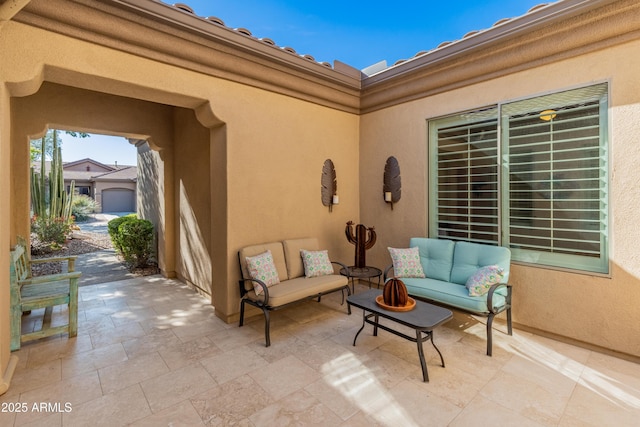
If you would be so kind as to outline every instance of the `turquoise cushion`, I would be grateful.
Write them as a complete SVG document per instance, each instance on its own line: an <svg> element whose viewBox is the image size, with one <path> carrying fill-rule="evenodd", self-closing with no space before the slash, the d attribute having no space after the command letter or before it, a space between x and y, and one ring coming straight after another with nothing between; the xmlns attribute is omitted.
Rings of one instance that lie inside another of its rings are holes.
<svg viewBox="0 0 640 427"><path fill-rule="evenodd" d="M419 238L415 237L410 239L410 247L419 247L421 263L426 277L444 281L449 281L453 262L454 247L455 243L449 240L426 238Z"/></svg>
<svg viewBox="0 0 640 427"><path fill-rule="evenodd" d="M463 285L431 279L404 278L401 280L405 283L409 295L428 299L448 305L460 308L472 312L485 314L489 312L487 305L487 294L477 297L473 297L469 296L467 288ZM497 309L505 305L505 297L497 291L493 296L493 301L494 309Z"/></svg>
<svg viewBox="0 0 640 427"><path fill-rule="evenodd" d="M467 281L479 268L490 265L497 265L504 270L504 275L500 283L508 283L510 264L510 249L503 247L465 242L456 242L453 257L453 268L452 266L450 281L464 286Z"/></svg>

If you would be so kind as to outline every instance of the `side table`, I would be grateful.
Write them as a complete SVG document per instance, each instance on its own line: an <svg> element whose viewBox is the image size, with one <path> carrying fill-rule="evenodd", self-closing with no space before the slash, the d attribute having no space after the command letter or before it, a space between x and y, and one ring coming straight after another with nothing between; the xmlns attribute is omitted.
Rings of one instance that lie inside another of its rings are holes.
<svg viewBox="0 0 640 427"><path fill-rule="evenodd" d="M382 270L378 268L370 266L361 267L352 266L348 266L350 267L340 269L340 274L347 277L351 282L352 289L352 293L355 293L355 287L354 283L355 279L371 279L377 277L378 281L378 288L380 288L382 272ZM369 288L371 288L371 281L369 281Z"/></svg>

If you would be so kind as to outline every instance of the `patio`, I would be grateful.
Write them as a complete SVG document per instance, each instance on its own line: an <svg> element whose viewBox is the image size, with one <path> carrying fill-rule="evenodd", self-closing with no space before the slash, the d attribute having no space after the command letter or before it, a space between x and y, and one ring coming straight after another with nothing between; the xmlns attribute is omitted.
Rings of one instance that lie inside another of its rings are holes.
<svg viewBox="0 0 640 427"><path fill-rule="evenodd" d="M440 367L436 351L428 344L425 348L431 382L423 383L415 345L383 331L375 338L370 327L361 333L356 348L350 344L363 319L358 308L349 317L337 294L324 297L322 303L310 302L272 314L272 347L264 347L263 316L255 317L243 328L220 321L207 301L178 281L153 276L82 287L80 291L79 334L74 340L61 335L25 345L16 354L20 358L9 390L1 399L0 425L151 425L304 425L351 426L392 425L396 426L535 425L570 426L634 425L640 415L640 371L634 363L516 330L513 337L496 332L493 358L485 356L484 325L458 313L450 322L435 331L435 341L445 357L446 368ZM40 321L40 313L35 312L22 320L27 328ZM27 412L8 412L8 402L26 404ZM356 293L365 289L363 285L356 285Z"/></svg>

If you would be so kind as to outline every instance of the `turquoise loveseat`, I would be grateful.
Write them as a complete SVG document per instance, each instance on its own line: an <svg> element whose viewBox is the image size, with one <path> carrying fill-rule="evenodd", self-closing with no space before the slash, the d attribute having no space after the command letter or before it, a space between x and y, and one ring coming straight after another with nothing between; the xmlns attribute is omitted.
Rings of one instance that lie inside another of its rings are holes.
<svg viewBox="0 0 640 427"><path fill-rule="evenodd" d="M508 284L510 265L510 252L508 248L465 242L455 242L450 240L426 238L410 238L410 248L418 247L420 260L426 278L399 277L405 283L409 295L425 300L481 316L487 317L487 355L492 356L492 322L496 315L506 310L508 334L512 336L511 302L512 286ZM496 265L503 269L504 275L500 282L490 287L488 292L481 296L470 296L465 283L480 267ZM393 268L391 264L384 272L385 282Z"/></svg>

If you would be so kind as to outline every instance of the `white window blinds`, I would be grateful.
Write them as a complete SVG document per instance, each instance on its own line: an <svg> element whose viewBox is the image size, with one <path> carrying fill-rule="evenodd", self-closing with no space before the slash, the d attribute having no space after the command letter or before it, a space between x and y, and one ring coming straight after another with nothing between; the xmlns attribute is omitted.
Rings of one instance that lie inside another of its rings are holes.
<svg viewBox="0 0 640 427"><path fill-rule="evenodd" d="M429 236L506 246L512 250L512 260L601 273L608 273L608 142L607 138L608 84L605 83L504 104L476 111L429 121Z"/></svg>
<svg viewBox="0 0 640 427"><path fill-rule="evenodd" d="M607 84L590 87L503 105L502 118L505 166L508 174L504 189L506 211L504 221L508 243L514 254L514 259L601 272L606 271L607 189L606 116Z"/></svg>
<svg viewBox="0 0 640 427"><path fill-rule="evenodd" d="M437 171L433 178L431 195L438 209L436 218L432 221L439 237L455 240L461 240L498 245L499 240L498 191L498 144L497 109L493 108L484 111L467 115L450 123L442 123L436 128L432 129L432 139L437 142L432 148L432 156L436 159Z"/></svg>

